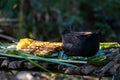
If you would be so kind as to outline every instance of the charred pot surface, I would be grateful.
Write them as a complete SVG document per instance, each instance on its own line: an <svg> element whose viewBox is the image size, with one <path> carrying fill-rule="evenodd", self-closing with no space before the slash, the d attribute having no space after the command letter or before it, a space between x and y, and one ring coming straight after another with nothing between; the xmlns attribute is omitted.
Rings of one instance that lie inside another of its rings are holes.
<svg viewBox="0 0 120 80"><path fill-rule="evenodd" d="M64 32L62 35L63 49L67 55L72 56L77 56L90 57L95 55L99 49L99 33L95 32L97 33L87 32Z"/></svg>

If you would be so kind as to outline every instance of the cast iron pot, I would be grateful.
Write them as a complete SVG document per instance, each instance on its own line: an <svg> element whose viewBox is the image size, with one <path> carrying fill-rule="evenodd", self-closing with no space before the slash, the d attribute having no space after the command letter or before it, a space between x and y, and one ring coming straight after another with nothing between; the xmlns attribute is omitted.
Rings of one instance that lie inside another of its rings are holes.
<svg viewBox="0 0 120 80"><path fill-rule="evenodd" d="M99 40L100 42L99 38L100 40L99 36L100 38L100 33L98 32L65 32L65 30L62 34L63 49L65 51L65 55L66 54L70 56L78 56L89 57L93 56L98 52L99 48Z"/></svg>

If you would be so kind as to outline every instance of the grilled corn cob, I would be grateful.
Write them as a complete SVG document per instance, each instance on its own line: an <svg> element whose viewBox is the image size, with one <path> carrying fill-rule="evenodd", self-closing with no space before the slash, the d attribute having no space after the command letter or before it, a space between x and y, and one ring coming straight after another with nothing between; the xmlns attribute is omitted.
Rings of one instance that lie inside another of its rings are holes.
<svg viewBox="0 0 120 80"><path fill-rule="evenodd" d="M16 49L24 52L31 53L35 55L43 56L56 52L63 50L62 49L63 44L60 42L48 42L38 41L26 38L22 39L21 38L17 45Z"/></svg>

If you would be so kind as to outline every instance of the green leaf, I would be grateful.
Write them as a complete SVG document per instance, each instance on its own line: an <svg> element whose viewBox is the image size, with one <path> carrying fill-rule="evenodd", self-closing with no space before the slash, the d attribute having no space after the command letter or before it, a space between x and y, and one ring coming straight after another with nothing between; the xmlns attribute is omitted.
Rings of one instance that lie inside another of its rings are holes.
<svg viewBox="0 0 120 80"><path fill-rule="evenodd" d="M115 42L109 42L107 43L100 43L100 48L103 49L116 48L118 47L119 49L120 47L119 43Z"/></svg>
<svg viewBox="0 0 120 80"><path fill-rule="evenodd" d="M38 67L48 72L48 73L52 73L52 72L48 70L44 67L32 60L28 58L26 58L28 57L22 54L18 54L21 56L25 59L33 64Z"/></svg>
<svg viewBox="0 0 120 80"><path fill-rule="evenodd" d="M51 59L37 56L30 54L26 54L28 53L21 52L14 50L8 50L7 54L8 53L12 54L16 55L16 54L20 56L23 55L30 58L31 59L38 60L42 60L43 61L55 63L64 65L72 67L79 67L77 66L72 64L66 63L59 61L55 60L51 60Z"/></svg>
<svg viewBox="0 0 120 80"><path fill-rule="evenodd" d="M106 56L104 55L100 56L97 56L88 58L87 61L88 63L96 66L101 66L107 63L108 61Z"/></svg>

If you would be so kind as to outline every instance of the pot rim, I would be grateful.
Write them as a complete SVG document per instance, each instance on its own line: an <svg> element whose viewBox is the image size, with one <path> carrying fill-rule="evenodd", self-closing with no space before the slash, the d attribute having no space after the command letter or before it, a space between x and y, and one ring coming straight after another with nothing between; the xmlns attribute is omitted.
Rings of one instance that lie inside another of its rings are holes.
<svg viewBox="0 0 120 80"><path fill-rule="evenodd" d="M74 32L72 33L84 35L89 35L93 34L93 32L87 31L85 32Z"/></svg>

